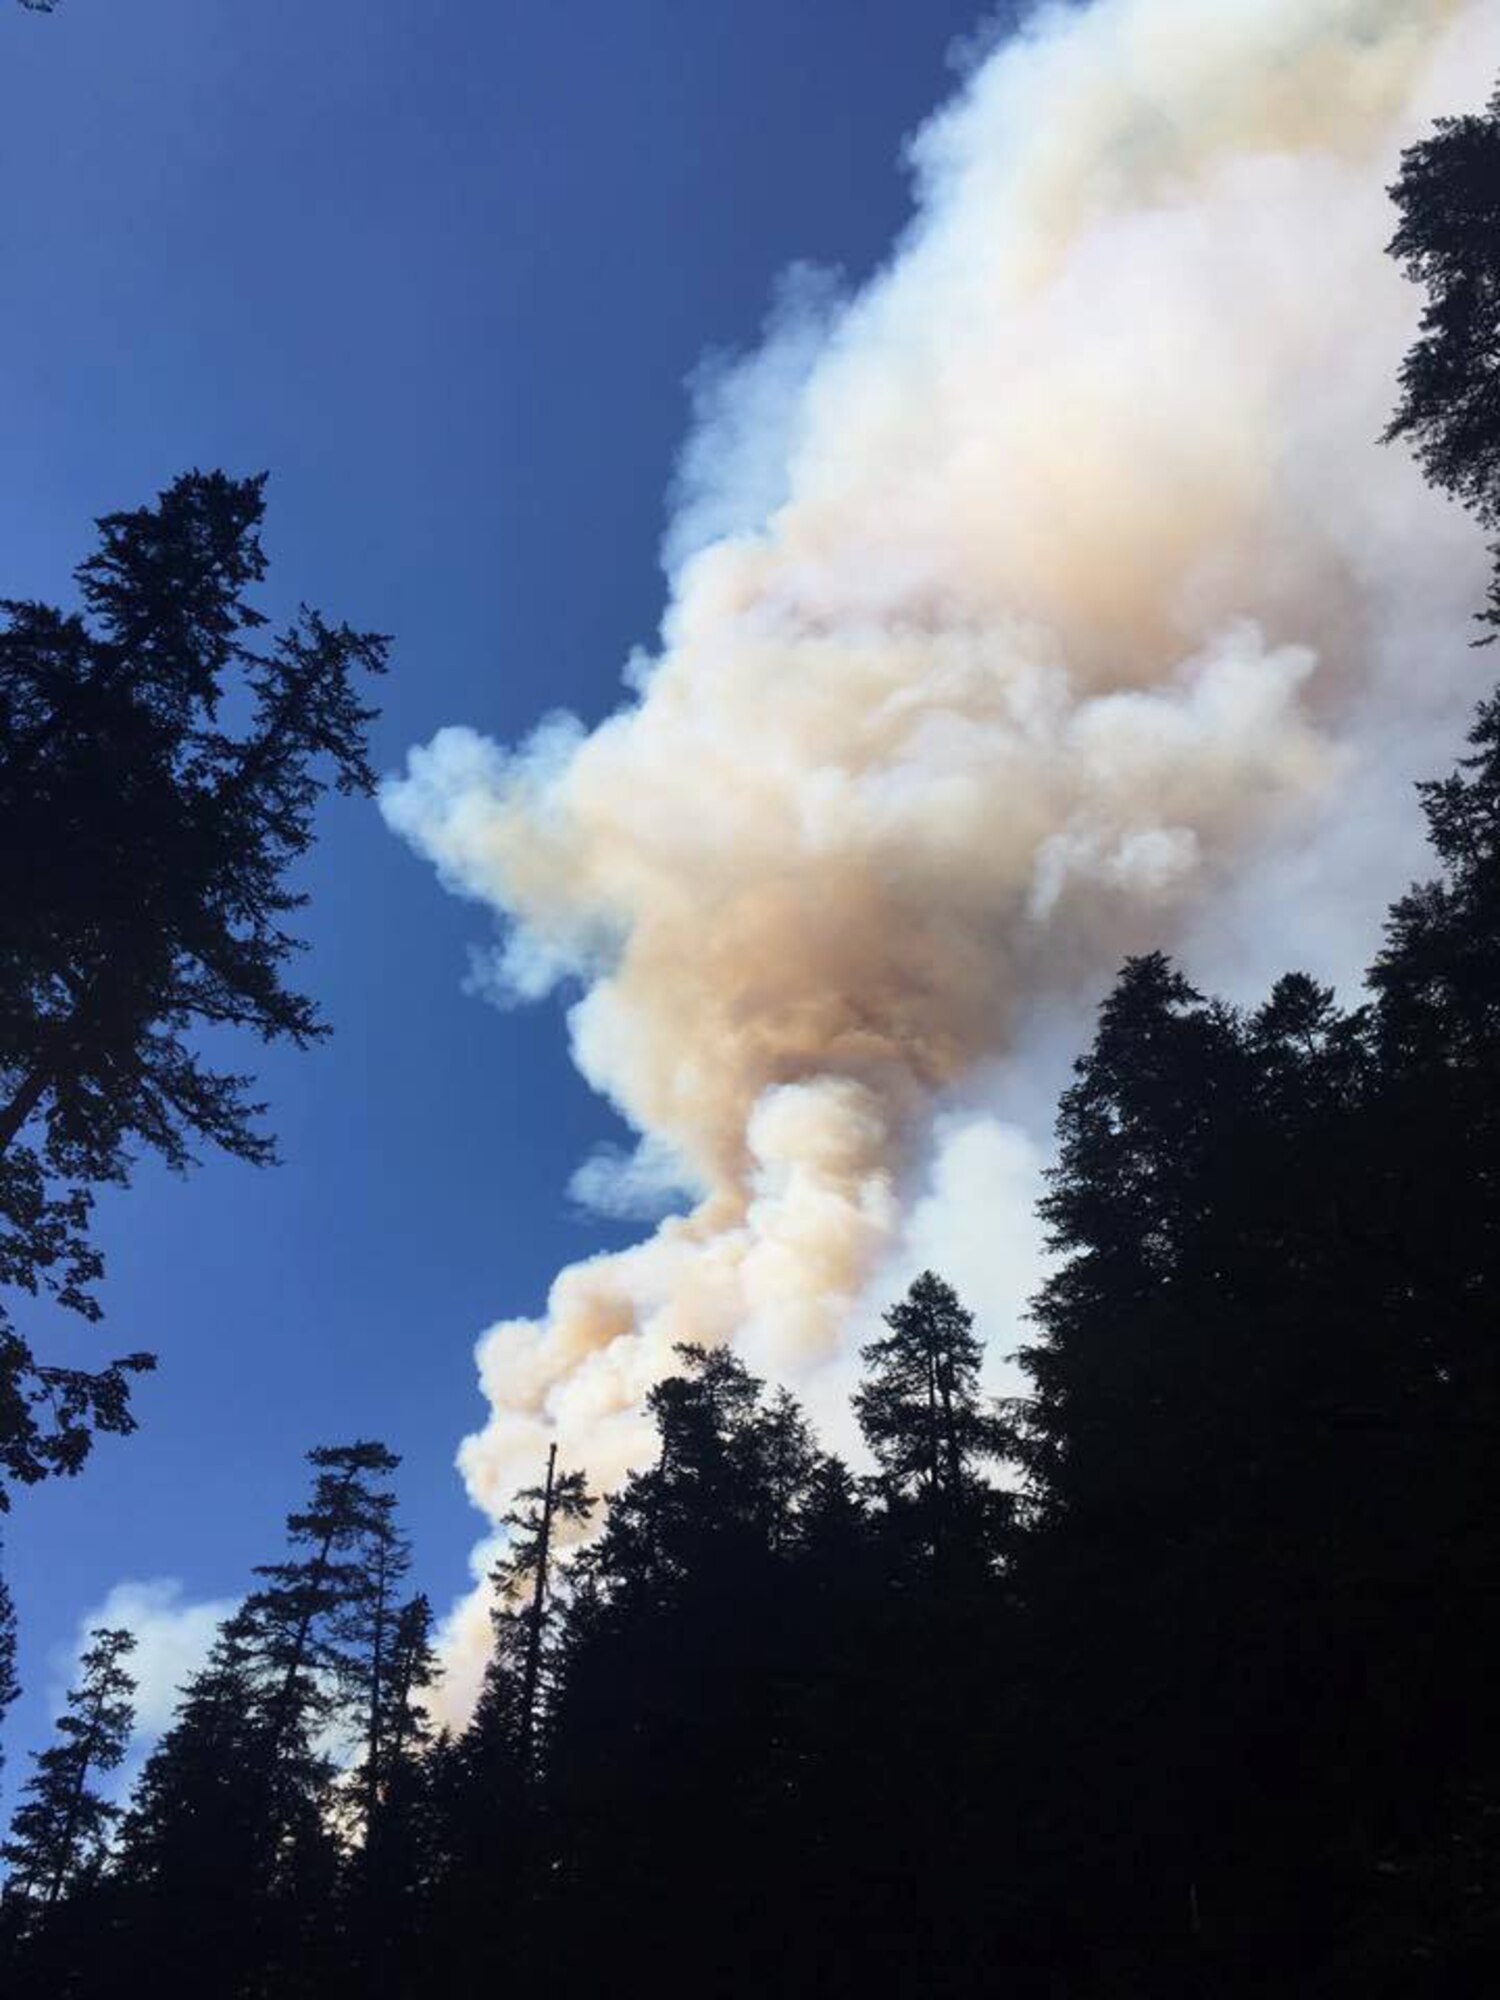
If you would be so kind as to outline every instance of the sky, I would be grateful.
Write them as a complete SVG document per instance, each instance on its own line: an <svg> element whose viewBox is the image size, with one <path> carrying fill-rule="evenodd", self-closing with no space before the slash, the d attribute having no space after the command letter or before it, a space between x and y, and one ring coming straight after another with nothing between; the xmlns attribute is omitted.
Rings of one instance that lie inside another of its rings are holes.
<svg viewBox="0 0 1500 2000"><path fill-rule="evenodd" d="M486 1539L553 1439L606 1490L650 1446L641 1400L683 1337L722 1342L799 1393L830 1442L847 1449L860 1333L924 1264L954 1279L998 1358L1015 1346L1041 1261L1034 1212L1057 1090L1123 955L1168 946L1202 984L1249 1001L1292 965L1355 993L1386 902L1425 866L1412 784L1450 761L1481 682L1468 642L1486 568L1481 536L1380 439L1420 302L1385 254L1399 153L1440 114L1482 104L1500 61L1494 0L1058 0L976 35L970 8L871 4L515 7L65 2L55 16L0 19L3 264L14 308L0 321L0 592L64 595L93 511L140 500L187 464L270 470L271 611L303 599L396 638L372 803L333 808L310 866L307 977L336 1031L327 1048L259 1066L287 1161L265 1175L212 1162L183 1185L150 1170L102 1208L109 1322L69 1351L158 1350L138 1438L102 1447L83 1480L24 1496L7 1534L25 1645L13 1747L36 1741L83 1615L121 1617L144 1635L151 1715L299 1498L307 1446L378 1434L398 1449L419 1581L444 1609L445 1713L457 1720L486 1651Z"/></svg>
<svg viewBox="0 0 1500 2000"><path fill-rule="evenodd" d="M144 501L186 466L270 471L267 608L283 613L302 598L396 640L374 747L380 769L455 721L512 739L558 705L592 721L615 703L622 664L660 619L665 501L702 357L753 344L783 269L802 260L862 279L883 257L911 206L900 142L952 86L952 49L979 17L971 0L630 0L507 1L66 0L47 18L0 6L0 594L64 598L98 512ZM138 1391L139 1434L101 1443L82 1478L22 1493L4 1531L26 1690L6 1725L9 1798L41 1740L81 1615L127 1602L157 1615L152 1680L205 1622L191 1607L234 1598L255 1562L273 1559L312 1444L378 1434L404 1455L400 1492L421 1583L441 1605L463 1586L475 1518L452 1466L456 1441L481 1420L472 1341L498 1315L538 1310L558 1266L640 1228L582 1212L566 1191L579 1160L623 1128L571 1067L555 1009L501 1010L463 991L467 949L492 935L483 913L444 896L367 803L328 810L308 877L304 977L335 1031L313 1054L256 1056L284 1164L261 1174L211 1159L183 1182L144 1166L130 1192L100 1203L109 1268L102 1329L38 1321L37 1346L61 1359L151 1347L161 1370Z"/></svg>

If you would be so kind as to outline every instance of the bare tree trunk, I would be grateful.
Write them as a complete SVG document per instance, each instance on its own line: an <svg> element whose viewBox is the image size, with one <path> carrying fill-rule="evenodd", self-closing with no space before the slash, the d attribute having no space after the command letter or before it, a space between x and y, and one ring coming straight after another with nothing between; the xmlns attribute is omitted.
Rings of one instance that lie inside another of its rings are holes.
<svg viewBox="0 0 1500 2000"><path fill-rule="evenodd" d="M540 1674L541 1653L551 1525L553 1508L557 1446L554 1440L549 1450L532 1601L529 1614L529 1625L523 1683L520 1741L522 1767L529 1775L534 1733L535 1711Z"/></svg>
<svg viewBox="0 0 1500 2000"><path fill-rule="evenodd" d="M950 1363L946 1366L939 1362L937 1372L938 1388L942 1406L943 1420L942 1426L948 1467L950 1501L957 1503L961 1489L962 1463L952 1405L952 1372Z"/></svg>
<svg viewBox="0 0 1500 2000"><path fill-rule="evenodd" d="M371 1678L367 1736L366 1800L365 1804L367 1837L375 1819L379 1796L379 1775L381 1740L381 1708L383 1691L384 1643L388 1589L388 1547L382 1542L379 1561L371 1662Z"/></svg>
<svg viewBox="0 0 1500 2000"><path fill-rule="evenodd" d="M936 1357L930 1341L926 1353L926 1380L928 1435L928 1486L931 1514L931 1544L934 1569L938 1566L941 1537L940 1445L937 1411Z"/></svg>
<svg viewBox="0 0 1500 2000"><path fill-rule="evenodd" d="M0 1112L0 1155L4 1154L38 1107L52 1079L51 1065L39 1059L9 1102Z"/></svg>

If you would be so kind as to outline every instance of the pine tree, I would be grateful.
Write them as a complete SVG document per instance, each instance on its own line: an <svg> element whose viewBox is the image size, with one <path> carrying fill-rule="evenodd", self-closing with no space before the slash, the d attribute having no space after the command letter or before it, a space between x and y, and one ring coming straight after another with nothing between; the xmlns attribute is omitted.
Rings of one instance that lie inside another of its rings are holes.
<svg viewBox="0 0 1500 2000"><path fill-rule="evenodd" d="M392 1539L392 1497L381 1483L399 1466L399 1458L376 1440L345 1446L315 1448L307 1456L316 1473L308 1506L288 1516L287 1533L292 1553L279 1563L257 1566L256 1574L265 1580L244 1607L254 1632L260 1666L271 1682L270 1715L272 1737L278 1751L328 1725L349 1721L353 1696L363 1717L376 1706L380 1679L358 1642L373 1639L378 1575L398 1560L399 1545Z"/></svg>
<svg viewBox="0 0 1500 2000"><path fill-rule="evenodd" d="M1254 1099L1253 1075L1233 1013L1207 1002L1160 953L1129 961L1101 1010L1097 1035L1059 1109L1058 1160L1040 1207L1052 1251L1062 1259L1030 1309L1041 1336L1019 1352L1034 1389L1022 1409L1018 1446L1031 1477L1031 1504L1050 1513L1100 1506L1115 1510L1178 1463L1184 1438L1142 1430L1197 1409L1192 1390L1208 1360L1195 1364L1200 1321L1184 1293L1185 1263L1201 1221L1210 1213Z"/></svg>
<svg viewBox="0 0 1500 2000"><path fill-rule="evenodd" d="M362 1996L409 1991L408 1979L424 1984L433 1970L423 1948L431 1901L444 1865L445 1845L440 1820L447 1802L437 1767L446 1757L447 1745L436 1751L421 1697L436 1675L429 1602L420 1594L397 1608L392 1615L379 1694L381 1713L378 1728L368 1733L365 1764L359 1775L364 1821L361 1840L349 1856L346 1872L341 1955L348 1968L350 1989Z"/></svg>
<svg viewBox="0 0 1500 2000"><path fill-rule="evenodd" d="M271 1791L266 1686L258 1667L255 1621L242 1609L222 1625L205 1664L184 1684L173 1723L145 1763L120 1830L120 1875L134 1889L158 1896L181 1918L189 1912L210 1919L213 1936L221 1938L227 1909L243 1911L257 1897L269 1893L275 1870L275 1839L269 1807Z"/></svg>
<svg viewBox="0 0 1500 2000"><path fill-rule="evenodd" d="M383 1694L387 1711L383 1737L392 1766L419 1753L430 1739L430 1724L420 1698L437 1677L436 1656L432 1644L432 1609L425 1594L418 1594L400 1607L395 1622L390 1669L384 1681Z"/></svg>
<svg viewBox="0 0 1500 2000"><path fill-rule="evenodd" d="M305 1900L296 1872L307 1865L321 1829L322 1774L295 1769L290 1782L273 1754L268 1681L259 1668L254 1623L242 1609L223 1624L205 1665L183 1687L173 1724L147 1760L121 1825L117 1870L120 1911L115 1953L117 1982L126 1989L149 1986L169 2000L209 1992L245 1992L260 1968L295 1955L295 1913ZM300 1747L282 1756L307 1765Z"/></svg>
<svg viewBox="0 0 1500 2000"><path fill-rule="evenodd" d="M906 1297L883 1314L889 1333L861 1349L867 1372L853 1402L861 1432L880 1468L882 1486L892 1506L917 1510L934 1561L939 1560L963 1523L977 1523L988 1494L979 1467L1003 1454L1008 1439L1004 1426L980 1393L979 1377L984 1349L973 1331L973 1319L950 1286L928 1270L913 1282Z"/></svg>
<svg viewBox="0 0 1500 2000"><path fill-rule="evenodd" d="M549 1449L544 1485L522 1490L502 1522L511 1535L507 1550L491 1577L497 1592L497 1648L501 1656L515 1651L514 1634L508 1621L519 1617L524 1632L518 1700L516 1749L522 1771L532 1771L546 1690L547 1635L552 1606L556 1562L555 1535L560 1526L584 1524L595 1505L582 1470L557 1474L557 1448L555 1442Z"/></svg>
<svg viewBox="0 0 1500 2000"><path fill-rule="evenodd" d="M810 1501L820 1473L824 1474L823 1498L828 1499L826 1464L802 1410L791 1393L782 1388L744 1429L744 1475L752 1490L764 1498L766 1544L773 1555L791 1549L801 1532L804 1512Z"/></svg>
<svg viewBox="0 0 1500 2000"><path fill-rule="evenodd" d="M437 1663L432 1641L432 1615L428 1599L421 1593L397 1608L392 1622L386 1666L380 1684L381 1718L373 1735L379 1746L378 1777L373 1789L367 1786L367 1847L381 1837L391 1842L413 1811L422 1760L430 1745L433 1730L421 1697L437 1677Z"/></svg>
<svg viewBox="0 0 1500 2000"><path fill-rule="evenodd" d="M259 539L264 481L193 472L175 481L152 506L102 518L97 551L76 570L81 612L27 600L0 602L0 1284L96 1317L93 1285L102 1267L88 1230L93 1188L126 1181L141 1147L182 1170L200 1142L258 1164L274 1156L245 1077L209 1068L200 1030L232 1027L305 1046L327 1032L312 1002L285 982L296 943L287 921L306 899L287 879L311 841L315 807L326 789L365 794L374 783L364 741L374 712L357 699L355 676L384 670L386 641L304 612L277 640L258 643L265 620L247 595L266 573ZM93 1429L128 1430L128 1378L146 1359L129 1355L102 1374L42 1368L0 1304L0 1468L22 1482L78 1469Z"/></svg>
<svg viewBox="0 0 1500 2000"><path fill-rule="evenodd" d="M410 1546L395 1521L396 1496L386 1491L371 1494L359 1561L362 1572L337 1623L345 1664L343 1671L345 1697L361 1706L364 1749L359 1785L366 1838L378 1808L384 1785L388 1734L393 1721L393 1676L396 1670L400 1587L410 1569Z"/></svg>
<svg viewBox="0 0 1500 2000"><path fill-rule="evenodd" d="M366 1915L374 1880L393 1881L407 1823L414 1820L418 1760L426 1729L417 1698L433 1671L426 1600L400 1604L397 1593L409 1560L386 1482L400 1460L378 1441L310 1451L314 1477L309 1503L288 1517L289 1555L257 1569L261 1584L221 1630L209 1661L185 1689L174 1726L149 1760L122 1833L121 1878L130 1892L131 1944L143 1966L167 1947L185 1990L199 1990L202 1978L278 1992L325 1979L318 1969L331 1948L341 1868L336 1824L353 1804L362 1839L353 1849ZM341 1786L327 1742L336 1735L364 1750L351 1787Z"/></svg>
<svg viewBox="0 0 1500 2000"><path fill-rule="evenodd" d="M1459 499L1487 529L1500 527L1500 207L1500 94L1497 90L1483 114L1440 119L1433 133L1403 154L1401 175L1391 191L1403 217L1389 251L1428 293L1419 338L1402 363L1400 403L1386 435L1409 439L1431 484ZM1484 622L1500 625L1500 570L1498 566Z"/></svg>
<svg viewBox="0 0 1500 2000"><path fill-rule="evenodd" d="M79 1684L69 1692L66 1711L56 1722L59 1741L33 1756L38 1767L24 1788L24 1801L15 1812L10 1837L0 1848L22 1893L49 1909L101 1866L119 1809L98 1789L97 1780L123 1763L132 1728L135 1682L124 1664L136 1645L134 1634L121 1628L96 1628L81 1658Z"/></svg>

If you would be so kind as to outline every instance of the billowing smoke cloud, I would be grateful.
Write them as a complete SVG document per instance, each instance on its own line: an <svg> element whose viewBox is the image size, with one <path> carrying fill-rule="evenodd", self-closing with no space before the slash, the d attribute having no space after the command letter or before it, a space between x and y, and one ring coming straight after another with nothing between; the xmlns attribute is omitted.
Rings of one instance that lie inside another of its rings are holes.
<svg viewBox="0 0 1500 2000"><path fill-rule="evenodd" d="M868 1286L928 1245L983 1230L983 1188L1029 1196L1035 1180L1034 1114L1006 1098L1049 1018L1076 1020L1127 949L1195 937L1214 970L1250 979L1286 955L1343 973L1367 954L1375 911L1417 862L1409 778L1444 761L1475 685L1465 631L1484 563L1473 532L1379 436L1416 303L1383 253L1398 149L1440 113L1480 102L1500 62L1500 8L1433 0L1098 0L1043 9L990 55L913 145L918 217L884 273L846 303L805 273L789 285L761 353L703 376L668 551L670 595L657 656L630 663L628 703L593 731L554 718L517 751L445 729L384 792L386 816L460 891L488 902L510 926L495 976L526 997L581 978L569 1020L577 1065L645 1139L639 1159L592 1162L578 1186L618 1211L686 1189L692 1202L636 1247L565 1269L540 1320L500 1323L478 1347L490 1421L460 1452L471 1496L493 1518L540 1464L549 1435L606 1487L643 1451L640 1399L682 1338L734 1342L753 1365L806 1382L836 1373ZM457 1652L483 1635L477 1599L455 1626Z"/></svg>

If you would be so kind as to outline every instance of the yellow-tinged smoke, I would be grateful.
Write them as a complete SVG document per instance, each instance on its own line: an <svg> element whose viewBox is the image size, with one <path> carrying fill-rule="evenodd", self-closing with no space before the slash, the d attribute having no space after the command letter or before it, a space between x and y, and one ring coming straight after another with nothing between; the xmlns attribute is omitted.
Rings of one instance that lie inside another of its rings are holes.
<svg viewBox="0 0 1500 2000"><path fill-rule="evenodd" d="M1038 1007L1099 986L1122 950L1166 941L1233 898L1278 849L1349 841L1350 799L1377 855L1381 815L1407 812L1401 742L1461 713L1473 690L1463 622L1480 591L1475 538L1378 437L1417 303L1383 254L1398 150L1438 114L1481 103L1500 63L1500 4L1429 0L1100 0L1044 9L988 58L914 144L918 219L885 272L850 302L794 293L765 350L709 392L688 454L659 656L631 666L629 703L592 732L553 724L515 752L445 729L384 792L386 816L460 889L489 901L512 925L504 976L533 995L567 972L586 984L570 1019L577 1064L646 1138L637 1180L670 1161L698 1199L636 1247L565 1269L540 1320L502 1322L478 1346L490 1421L459 1454L472 1498L493 1520L543 1459L548 1436L605 1488L642 1452L641 1399L681 1339L734 1342L757 1367L798 1375L836 1351L866 1285L897 1243L936 1110L1013 1048ZM483 1654L479 1598L454 1623L455 1660Z"/></svg>

